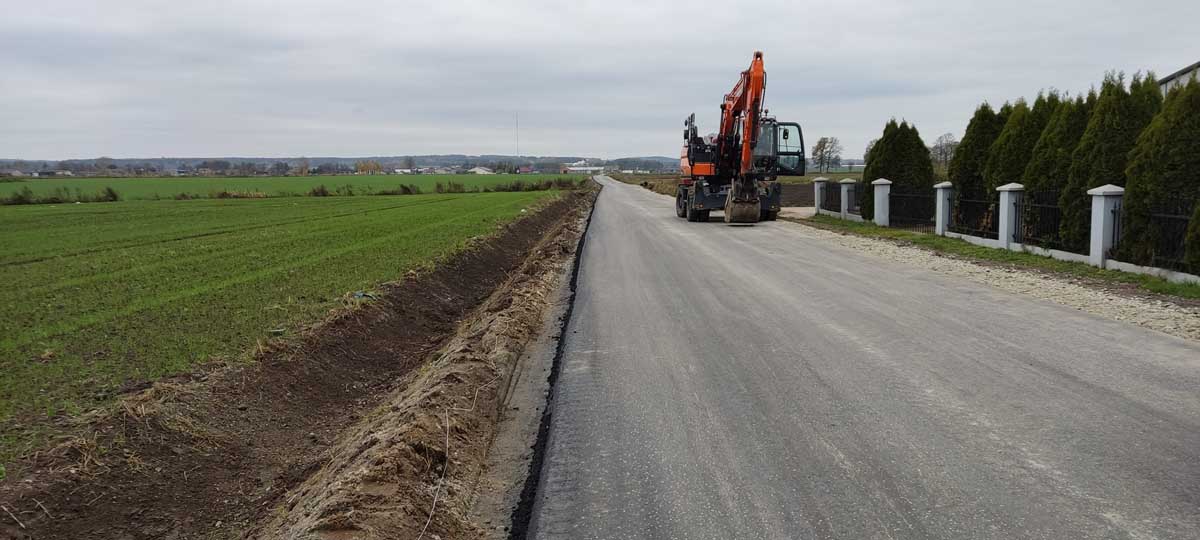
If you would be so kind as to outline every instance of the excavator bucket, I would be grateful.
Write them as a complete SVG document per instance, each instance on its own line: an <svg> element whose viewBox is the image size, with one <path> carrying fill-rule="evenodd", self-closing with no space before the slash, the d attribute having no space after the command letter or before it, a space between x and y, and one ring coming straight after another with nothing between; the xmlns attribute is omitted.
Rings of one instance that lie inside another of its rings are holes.
<svg viewBox="0 0 1200 540"><path fill-rule="evenodd" d="M757 187L753 182L744 179L740 179L733 182L727 195L724 211L724 222L729 223L757 223L760 219L760 202L758 198Z"/></svg>
<svg viewBox="0 0 1200 540"><path fill-rule="evenodd" d="M759 221L760 217L760 205L758 201L750 202L735 202L729 201L726 205L724 212L724 219L726 223L755 223Z"/></svg>

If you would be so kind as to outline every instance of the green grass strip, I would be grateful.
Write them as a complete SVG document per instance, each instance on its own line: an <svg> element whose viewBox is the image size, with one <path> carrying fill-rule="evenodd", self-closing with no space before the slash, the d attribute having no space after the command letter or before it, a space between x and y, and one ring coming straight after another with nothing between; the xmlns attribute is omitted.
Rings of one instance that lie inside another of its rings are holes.
<svg viewBox="0 0 1200 540"><path fill-rule="evenodd" d="M998 262L1014 266L1115 283L1133 284L1148 292L1190 299L1200 299L1200 284L1171 282L1159 277L1098 268L1079 262L1064 261L1030 253L979 246L959 239L878 226L873 224L848 221L822 215L799 221L826 229L850 233L861 236L899 241L932 251L978 261Z"/></svg>

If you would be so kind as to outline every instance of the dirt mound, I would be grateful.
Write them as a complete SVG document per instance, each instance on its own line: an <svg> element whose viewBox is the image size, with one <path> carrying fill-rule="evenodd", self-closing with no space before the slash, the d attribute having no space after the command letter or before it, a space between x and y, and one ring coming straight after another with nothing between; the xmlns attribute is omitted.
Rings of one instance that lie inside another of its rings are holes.
<svg viewBox="0 0 1200 540"><path fill-rule="evenodd" d="M420 538L470 538L480 534L468 518L474 486L482 470L498 416L498 402L522 350L541 325L543 310L562 273L562 265L573 253L582 227L578 221L567 221L558 234L552 233L506 286L460 327L459 332L435 358L412 375L411 383L403 384L338 442L328 454L329 460L270 515L274 516L253 537L265 539Z"/></svg>
<svg viewBox="0 0 1200 540"><path fill-rule="evenodd" d="M469 526L454 520L465 483L474 473L466 458L486 447L478 424L496 411L488 407L495 387L485 385L499 373L522 334L520 313L529 303L511 294L495 293L500 286L535 299L540 264L563 247L542 240L574 220L591 196L575 192L512 224L436 269L384 288L378 299L326 321L299 343L261 352L259 362L161 382L123 401L119 411L91 420L86 434L32 457L0 485L0 538L239 538L251 533L269 537L354 538L358 531L385 531L379 523L407 523L395 531L409 531L418 518L423 523L435 493L444 498L430 528L446 532L464 532ZM463 334L445 345L461 321L485 300L489 303L466 323L478 339L460 344ZM415 371L439 348L444 351L435 362ZM443 489L435 487L443 472L448 476ZM355 507L365 501L376 501L377 506ZM526 258L539 245L542 253Z"/></svg>

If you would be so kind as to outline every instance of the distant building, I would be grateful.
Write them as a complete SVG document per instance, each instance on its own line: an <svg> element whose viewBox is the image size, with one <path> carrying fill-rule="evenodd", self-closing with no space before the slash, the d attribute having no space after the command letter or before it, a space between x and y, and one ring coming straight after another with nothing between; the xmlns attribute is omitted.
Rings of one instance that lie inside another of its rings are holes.
<svg viewBox="0 0 1200 540"><path fill-rule="evenodd" d="M409 168L398 168L394 169L394 174L414 174L414 170Z"/></svg>
<svg viewBox="0 0 1200 540"><path fill-rule="evenodd" d="M19 170L7 170L5 171L0 171L0 177L22 177L26 174Z"/></svg>
<svg viewBox="0 0 1200 540"><path fill-rule="evenodd" d="M1159 80L1160 88L1164 95L1173 88L1186 84L1190 79L1195 78L1200 79L1200 62L1196 62Z"/></svg>
<svg viewBox="0 0 1200 540"><path fill-rule="evenodd" d="M534 169L532 165L524 165L517 168L517 174L530 174L534 172Z"/></svg>
<svg viewBox="0 0 1200 540"><path fill-rule="evenodd" d="M471 174L479 174L488 175L495 174L493 170L486 167L475 167L467 170L466 173Z"/></svg>
<svg viewBox="0 0 1200 540"><path fill-rule="evenodd" d="M565 168L564 173L589 173L587 174L601 173L605 171L605 167L599 166L569 166Z"/></svg>

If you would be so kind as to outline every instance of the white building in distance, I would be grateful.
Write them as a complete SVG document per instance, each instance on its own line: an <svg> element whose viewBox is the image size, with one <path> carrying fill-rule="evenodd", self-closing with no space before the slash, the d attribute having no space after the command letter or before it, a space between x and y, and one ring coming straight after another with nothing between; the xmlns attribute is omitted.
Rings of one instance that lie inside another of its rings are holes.
<svg viewBox="0 0 1200 540"><path fill-rule="evenodd" d="M1200 62L1196 62L1174 73L1163 78L1159 82L1161 91L1164 95L1173 88L1187 84L1188 81L1193 78L1200 80Z"/></svg>

